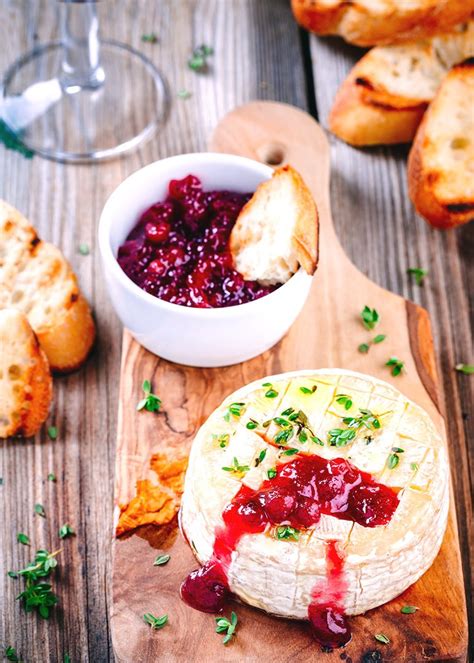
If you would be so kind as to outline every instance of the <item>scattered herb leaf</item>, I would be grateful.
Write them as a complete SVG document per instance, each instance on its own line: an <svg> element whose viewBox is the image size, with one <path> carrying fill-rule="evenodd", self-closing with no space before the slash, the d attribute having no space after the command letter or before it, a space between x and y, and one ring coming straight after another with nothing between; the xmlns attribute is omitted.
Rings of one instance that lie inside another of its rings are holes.
<svg viewBox="0 0 474 663"><path fill-rule="evenodd" d="M28 536L26 534L22 533L17 533L17 542L22 544L23 545L30 545L30 540Z"/></svg>
<svg viewBox="0 0 474 663"><path fill-rule="evenodd" d="M414 462L413 461L410 465L410 469L413 471L417 471L419 467L418 463Z"/></svg>
<svg viewBox="0 0 474 663"><path fill-rule="evenodd" d="M266 449L264 449L260 451L259 455L255 460L255 467L259 466L263 461L265 457L267 452Z"/></svg>
<svg viewBox="0 0 474 663"><path fill-rule="evenodd" d="M8 661L15 663L20 663L20 660L14 647L8 645L5 649L5 656Z"/></svg>
<svg viewBox="0 0 474 663"><path fill-rule="evenodd" d="M226 634L222 642L225 646L235 634L235 632L238 620L237 616L235 612L231 612L231 617L230 621L224 617L215 617L216 625L216 633L224 633Z"/></svg>
<svg viewBox="0 0 474 663"><path fill-rule="evenodd" d="M300 451L296 448L289 448L282 452L282 455L287 456L297 455L296 454Z"/></svg>
<svg viewBox="0 0 474 663"><path fill-rule="evenodd" d="M324 443L319 437L315 436L311 436L311 440L316 444L321 445L319 446L324 446Z"/></svg>
<svg viewBox="0 0 474 663"><path fill-rule="evenodd" d="M245 403L240 402L236 402L229 405L226 415L228 416L227 421L231 420L230 419L230 415L233 415L235 417L239 417L242 415L245 405Z"/></svg>
<svg viewBox="0 0 474 663"><path fill-rule="evenodd" d="M313 394L317 390L317 386L315 385L313 385L311 389L307 387L303 386L302 386L299 388L302 393L307 394Z"/></svg>
<svg viewBox="0 0 474 663"><path fill-rule="evenodd" d="M250 419L250 421L246 424L246 428L250 430L253 430L257 428L258 426L258 422L252 419Z"/></svg>
<svg viewBox="0 0 474 663"><path fill-rule="evenodd" d="M85 256L89 255L90 253L90 249L88 244L86 243L80 243L78 247L78 251L80 255Z"/></svg>
<svg viewBox="0 0 474 663"><path fill-rule="evenodd" d="M408 268L407 270L407 274L414 277L416 284L416 285L421 286L423 283L425 277L428 273L428 270L423 268Z"/></svg>
<svg viewBox="0 0 474 663"><path fill-rule="evenodd" d="M287 525L284 525L276 527L275 532L276 538L280 540L293 540L298 541L300 536L300 531L297 529Z"/></svg>
<svg viewBox="0 0 474 663"><path fill-rule="evenodd" d="M185 89L182 89L177 92L177 97L181 99L185 100L189 99L192 95L193 94L189 91Z"/></svg>
<svg viewBox="0 0 474 663"><path fill-rule="evenodd" d="M156 34L154 32L147 34L143 34L141 37L142 42L154 44L158 42L158 38Z"/></svg>
<svg viewBox="0 0 474 663"><path fill-rule="evenodd" d="M383 633L379 633L374 636L376 640L384 644L389 644L390 642L389 638L385 635Z"/></svg>
<svg viewBox="0 0 474 663"><path fill-rule="evenodd" d="M58 603L58 598L53 592L50 584L37 580L49 577L50 573L57 565L56 555L59 554L60 550L50 553L46 550L39 549L36 553L34 561L29 563L24 569L16 572L17 576L22 576L25 580L25 589L16 598L22 600L26 612L30 612L36 609L41 617L45 619L49 618L51 608Z"/></svg>
<svg viewBox="0 0 474 663"><path fill-rule="evenodd" d="M215 435L213 435L213 439L215 439L219 444L220 448L225 448L229 443L230 438L230 434L226 433L225 434Z"/></svg>
<svg viewBox="0 0 474 663"><path fill-rule="evenodd" d="M335 446L340 447L345 446L356 437L356 431L349 429L343 429L335 428L328 431L328 441L330 446Z"/></svg>
<svg viewBox="0 0 474 663"><path fill-rule="evenodd" d="M414 614L418 609L417 607L408 605L406 605L401 608L400 612L404 614Z"/></svg>
<svg viewBox="0 0 474 663"><path fill-rule="evenodd" d="M360 353L364 353L364 354L369 352L369 346L367 343L363 343L358 346L358 350Z"/></svg>
<svg viewBox="0 0 474 663"><path fill-rule="evenodd" d="M166 554L162 555L158 555L155 559L153 565L156 566L161 566L167 564L170 559L170 555L169 554Z"/></svg>
<svg viewBox="0 0 474 663"><path fill-rule="evenodd" d="M386 363L385 366L392 368L391 373L393 376L397 376L401 374L401 373L404 368L404 362L395 357L391 357Z"/></svg>
<svg viewBox="0 0 474 663"><path fill-rule="evenodd" d="M56 482L57 480L56 475L53 473L49 473L47 477L47 480L52 482Z"/></svg>
<svg viewBox="0 0 474 663"><path fill-rule="evenodd" d="M266 391L265 396L267 398L275 398L278 396L278 392L274 389L272 387Z"/></svg>
<svg viewBox="0 0 474 663"><path fill-rule="evenodd" d="M68 537L68 536L72 536L76 534L73 528L67 523L66 523L60 527L58 534L60 539L64 539Z"/></svg>
<svg viewBox="0 0 474 663"><path fill-rule="evenodd" d="M380 334L376 336L375 336L372 342L375 344L378 344L382 342L386 339L386 335L384 334Z"/></svg>
<svg viewBox="0 0 474 663"><path fill-rule="evenodd" d="M275 468L270 468L269 470L268 468L267 475L268 479L272 479L273 478L277 475L277 472Z"/></svg>
<svg viewBox="0 0 474 663"><path fill-rule="evenodd" d="M240 474L238 475L244 474L250 470L250 467L247 465L240 465L238 460L235 456L231 467L222 467L222 470L236 474Z"/></svg>
<svg viewBox="0 0 474 663"><path fill-rule="evenodd" d="M348 410L352 408L353 402L350 396L349 396L345 394L340 394L336 396L336 402L343 406L344 406L345 410Z"/></svg>
<svg viewBox="0 0 474 663"><path fill-rule="evenodd" d="M464 374L469 375L474 374L474 365L470 364L466 364L460 363L455 366L455 370Z"/></svg>
<svg viewBox="0 0 474 663"><path fill-rule="evenodd" d="M188 59L188 67L192 70L198 73L203 73L207 71L208 65L207 58L214 54L213 48L203 44L193 50L192 56Z"/></svg>
<svg viewBox="0 0 474 663"><path fill-rule="evenodd" d="M398 466L399 462L400 459L398 454L396 453L391 453L388 458L388 460L387 464L389 469L393 469Z"/></svg>
<svg viewBox="0 0 474 663"><path fill-rule="evenodd" d="M154 630L158 630L162 628L167 624L168 620L168 615L166 614L160 617L155 617L150 613L145 613L143 616L144 621Z"/></svg>
<svg viewBox="0 0 474 663"><path fill-rule="evenodd" d="M378 323L380 319L380 315L375 308L371 309L369 306L365 306L361 313L361 316L363 324L368 330L373 330Z"/></svg>
<svg viewBox="0 0 474 663"><path fill-rule="evenodd" d="M152 388L150 380L145 380L142 385L142 389L145 395L145 397L139 401L136 408L139 412L144 409L150 412L155 412L159 411L162 402L159 397L152 393Z"/></svg>
<svg viewBox="0 0 474 663"><path fill-rule="evenodd" d="M35 513L40 516L44 518L46 518L46 514L43 505L39 504L35 504L34 509Z"/></svg>
<svg viewBox="0 0 474 663"><path fill-rule="evenodd" d="M50 439L54 441L55 440L57 439L58 434L57 427L53 426L49 426L47 430L47 433Z"/></svg>

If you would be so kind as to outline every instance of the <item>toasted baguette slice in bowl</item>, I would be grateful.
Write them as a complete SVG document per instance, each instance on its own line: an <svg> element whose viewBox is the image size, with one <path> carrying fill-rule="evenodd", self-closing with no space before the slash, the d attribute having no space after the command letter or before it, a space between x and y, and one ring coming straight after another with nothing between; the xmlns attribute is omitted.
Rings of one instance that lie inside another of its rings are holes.
<svg viewBox="0 0 474 663"><path fill-rule="evenodd" d="M353 0L349 2L345 0L292 0L292 7L295 18L302 27L321 35L339 35L348 42L361 46L385 45L403 43L432 36L448 30L454 25L468 19L474 8L474 0Z"/></svg>
<svg viewBox="0 0 474 663"><path fill-rule="evenodd" d="M79 287L76 276L60 251L54 246L39 239L34 229L20 213L4 201L0 201L0 307L15 307L26 315L46 354L53 372L68 372L77 368L84 362L93 343L95 335L95 327L89 307Z"/></svg>
<svg viewBox="0 0 474 663"><path fill-rule="evenodd" d="M332 132L343 140L355 146L412 142L427 107L434 97L444 77L452 66L474 55L474 22L470 21L440 36L404 45L373 48L356 64L338 91L329 118L329 126Z"/></svg>
<svg viewBox="0 0 474 663"><path fill-rule="evenodd" d="M474 57L452 68L444 80L437 94L426 113L416 135L408 160L408 180L410 197L418 212L422 216L432 225L441 229L447 229L467 223L474 219Z"/></svg>
<svg viewBox="0 0 474 663"><path fill-rule="evenodd" d="M288 165L275 170L271 179L259 185L255 193L240 213L230 236L230 247L236 269L241 273L246 280L253 280L267 285L284 283L301 267L311 276L316 270L318 258L318 215L315 203L305 183L297 171Z"/></svg>
<svg viewBox="0 0 474 663"><path fill-rule="evenodd" d="M37 432L47 417L52 397L52 380L48 360L24 314L13 308L0 309L0 438L12 436L31 436Z"/></svg>

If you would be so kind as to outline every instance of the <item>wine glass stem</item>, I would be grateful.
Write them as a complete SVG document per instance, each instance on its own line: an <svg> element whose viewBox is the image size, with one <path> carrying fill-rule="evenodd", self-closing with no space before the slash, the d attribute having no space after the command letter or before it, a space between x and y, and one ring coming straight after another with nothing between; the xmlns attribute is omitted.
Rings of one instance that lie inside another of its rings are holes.
<svg viewBox="0 0 474 663"><path fill-rule="evenodd" d="M104 72L100 64L100 52L99 25L95 6L95 2L72 2L67 0L61 4L61 38L64 48L64 55L59 79L63 88L67 92L73 93L85 88L92 89L100 87L104 81Z"/></svg>

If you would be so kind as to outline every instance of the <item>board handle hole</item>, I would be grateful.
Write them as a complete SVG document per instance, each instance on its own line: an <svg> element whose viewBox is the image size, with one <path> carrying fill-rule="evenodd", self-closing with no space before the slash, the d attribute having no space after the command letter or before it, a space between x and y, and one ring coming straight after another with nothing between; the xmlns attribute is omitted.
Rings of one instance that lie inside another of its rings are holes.
<svg viewBox="0 0 474 663"><path fill-rule="evenodd" d="M258 155L259 159L265 163L270 166L277 166L282 164L284 160L285 156L285 152L283 146L279 144L275 143L271 143L263 146L258 150Z"/></svg>

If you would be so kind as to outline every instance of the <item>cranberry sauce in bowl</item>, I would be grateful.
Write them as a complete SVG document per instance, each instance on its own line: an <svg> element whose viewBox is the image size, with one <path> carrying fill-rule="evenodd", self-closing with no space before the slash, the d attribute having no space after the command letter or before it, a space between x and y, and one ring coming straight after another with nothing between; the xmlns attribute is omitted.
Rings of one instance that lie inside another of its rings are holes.
<svg viewBox="0 0 474 663"><path fill-rule="evenodd" d="M183 306L203 308L221 308L249 302L268 294L279 286L265 287L254 281L246 281L234 268L229 246L230 233L242 208L252 195L227 191L204 191L199 179L192 174L183 179L170 181L166 200L154 204L145 211L118 251L118 262L129 278L145 291L163 300Z"/></svg>

